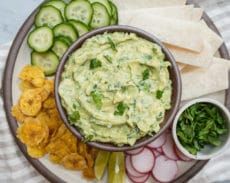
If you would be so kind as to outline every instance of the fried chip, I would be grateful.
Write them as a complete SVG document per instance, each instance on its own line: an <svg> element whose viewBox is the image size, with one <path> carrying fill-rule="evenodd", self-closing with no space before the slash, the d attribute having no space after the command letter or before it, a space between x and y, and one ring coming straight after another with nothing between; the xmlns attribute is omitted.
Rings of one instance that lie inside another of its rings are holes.
<svg viewBox="0 0 230 183"><path fill-rule="evenodd" d="M51 92L49 92L43 88L37 88L37 91L41 98L42 102L43 102L49 97L50 93Z"/></svg>
<svg viewBox="0 0 230 183"><path fill-rule="evenodd" d="M55 99L52 97L50 97L46 99L43 104L43 108L48 109L52 109L56 107Z"/></svg>
<svg viewBox="0 0 230 183"><path fill-rule="evenodd" d="M20 109L22 113L28 116L34 116L38 114L41 109L42 105L41 97L38 93L36 89L29 89L25 91L24 91L20 98L19 105Z"/></svg>
<svg viewBox="0 0 230 183"><path fill-rule="evenodd" d="M61 138L61 136L62 136L66 133L67 129L64 124L61 124L61 125L58 129L56 133L52 136L51 141L55 141Z"/></svg>
<svg viewBox="0 0 230 183"><path fill-rule="evenodd" d="M21 79L20 86L21 91L23 92L21 96L18 104L12 107L11 112L17 121L21 123L17 130L17 137L27 146L27 152L31 157L36 158L42 157L46 154L48 154L49 160L55 163L63 165L65 168L73 170L81 170L86 178L91 179L95 178L93 167L97 153L96 149L92 148L81 142L69 131L63 123L56 106L54 95L54 81L45 79L44 73L39 67L33 66L25 66L19 77Z"/></svg>
<svg viewBox="0 0 230 183"><path fill-rule="evenodd" d="M21 72L19 76L19 77L21 80L30 82L33 86L38 87L42 87L45 81L45 76L43 71L40 67L34 66L33 66L27 65L29 66L25 66Z"/></svg>
<svg viewBox="0 0 230 183"><path fill-rule="evenodd" d="M84 155L87 162L88 167L91 168L94 166L94 160L92 155L87 153Z"/></svg>
<svg viewBox="0 0 230 183"><path fill-rule="evenodd" d="M49 153L49 158L52 162L57 163L58 163L66 156L71 153L68 147L65 142L60 140L55 140L57 141L53 141L48 144L46 148L47 153Z"/></svg>
<svg viewBox="0 0 230 183"><path fill-rule="evenodd" d="M45 82L43 88L47 91L54 96L54 81L52 80L45 80Z"/></svg>
<svg viewBox="0 0 230 183"><path fill-rule="evenodd" d="M36 146L42 147L46 145L48 140L49 134L49 130L47 125L43 122L37 121L36 119L32 118L26 118L26 119L22 125L21 124L17 130L17 137L25 144L32 147L38 147Z"/></svg>
<svg viewBox="0 0 230 183"><path fill-rule="evenodd" d="M20 90L24 92L26 90L30 89L34 89L34 87L30 82L26 81L21 81L19 85Z"/></svg>
<svg viewBox="0 0 230 183"><path fill-rule="evenodd" d="M94 169L92 168L87 168L83 170L83 173L84 177L88 178L89 179L94 179L95 178Z"/></svg>
<svg viewBox="0 0 230 183"><path fill-rule="evenodd" d="M37 119L40 121L42 121L46 123L49 129L49 134L51 138L57 131L61 125L62 123L61 121L55 118L51 118L44 110L42 111L38 114Z"/></svg>
<svg viewBox="0 0 230 183"><path fill-rule="evenodd" d="M77 143L76 136L75 138L71 132L67 130L64 134L60 139L65 142L71 152L73 153L77 152Z"/></svg>
<svg viewBox="0 0 230 183"><path fill-rule="evenodd" d="M61 163L65 168L75 170L83 170L87 168L87 164L84 157L80 155L77 153L72 153L66 156L62 159Z"/></svg>
<svg viewBox="0 0 230 183"><path fill-rule="evenodd" d="M27 146L27 152L31 157L35 158L39 158L43 157L46 153L45 148L44 147L40 148L41 147L35 147Z"/></svg>
<svg viewBox="0 0 230 183"><path fill-rule="evenodd" d="M11 110L12 117L13 115L19 123L23 123L26 117L21 111L19 106L18 105L14 105Z"/></svg>

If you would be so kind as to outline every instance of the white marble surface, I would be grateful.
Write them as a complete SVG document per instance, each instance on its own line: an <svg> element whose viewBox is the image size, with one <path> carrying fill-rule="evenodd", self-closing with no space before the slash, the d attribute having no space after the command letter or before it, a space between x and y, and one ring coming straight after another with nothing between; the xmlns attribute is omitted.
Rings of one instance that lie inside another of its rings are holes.
<svg viewBox="0 0 230 183"><path fill-rule="evenodd" d="M1 0L0 5L0 45L7 42L12 40L15 36L18 30L22 24L29 15L43 0Z"/></svg>

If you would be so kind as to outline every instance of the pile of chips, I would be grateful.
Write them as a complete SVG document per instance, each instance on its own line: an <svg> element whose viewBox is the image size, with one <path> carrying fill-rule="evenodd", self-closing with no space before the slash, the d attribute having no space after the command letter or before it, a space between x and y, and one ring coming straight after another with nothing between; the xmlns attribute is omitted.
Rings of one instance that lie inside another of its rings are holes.
<svg viewBox="0 0 230 183"><path fill-rule="evenodd" d="M34 158L38 158L42 157L46 154L48 154L50 160L54 163L62 164L65 168L75 170L81 170L86 178L93 178L95 177L93 169L95 159L98 151L77 140L65 126L62 121L57 110L54 97L54 82L45 78L43 71L39 67L33 66L25 66L19 76L21 80L20 87L22 91L18 104L17 104L12 107L12 114L20 124L17 131L17 137L26 145L28 154Z"/></svg>

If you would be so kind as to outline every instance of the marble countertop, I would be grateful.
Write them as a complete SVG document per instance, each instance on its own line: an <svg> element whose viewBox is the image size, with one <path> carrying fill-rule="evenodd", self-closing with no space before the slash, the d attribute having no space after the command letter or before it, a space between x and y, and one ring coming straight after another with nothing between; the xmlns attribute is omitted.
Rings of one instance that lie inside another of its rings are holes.
<svg viewBox="0 0 230 183"><path fill-rule="evenodd" d="M43 0L9 0L3 1L4 0L1 1L0 10L0 44L2 44L11 41L15 36L20 27L25 20L29 15Z"/></svg>

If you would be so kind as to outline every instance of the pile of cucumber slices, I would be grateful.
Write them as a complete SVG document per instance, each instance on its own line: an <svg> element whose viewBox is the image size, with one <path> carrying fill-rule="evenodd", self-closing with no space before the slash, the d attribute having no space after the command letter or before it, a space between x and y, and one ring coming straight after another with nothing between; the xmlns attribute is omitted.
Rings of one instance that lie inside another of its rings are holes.
<svg viewBox="0 0 230 183"><path fill-rule="evenodd" d="M34 23L35 27L29 34L28 39L28 43L29 47L33 50L31 54L31 64L43 68L44 72L46 76L51 76L55 73L59 63L60 59L72 43L78 39L78 37L88 32L93 29L106 26L118 24L118 13L116 5L112 1L108 0L72 0L71 2L67 3L61 0L52 0L44 2L40 8L38 12L35 17L35 21Z"/></svg>

